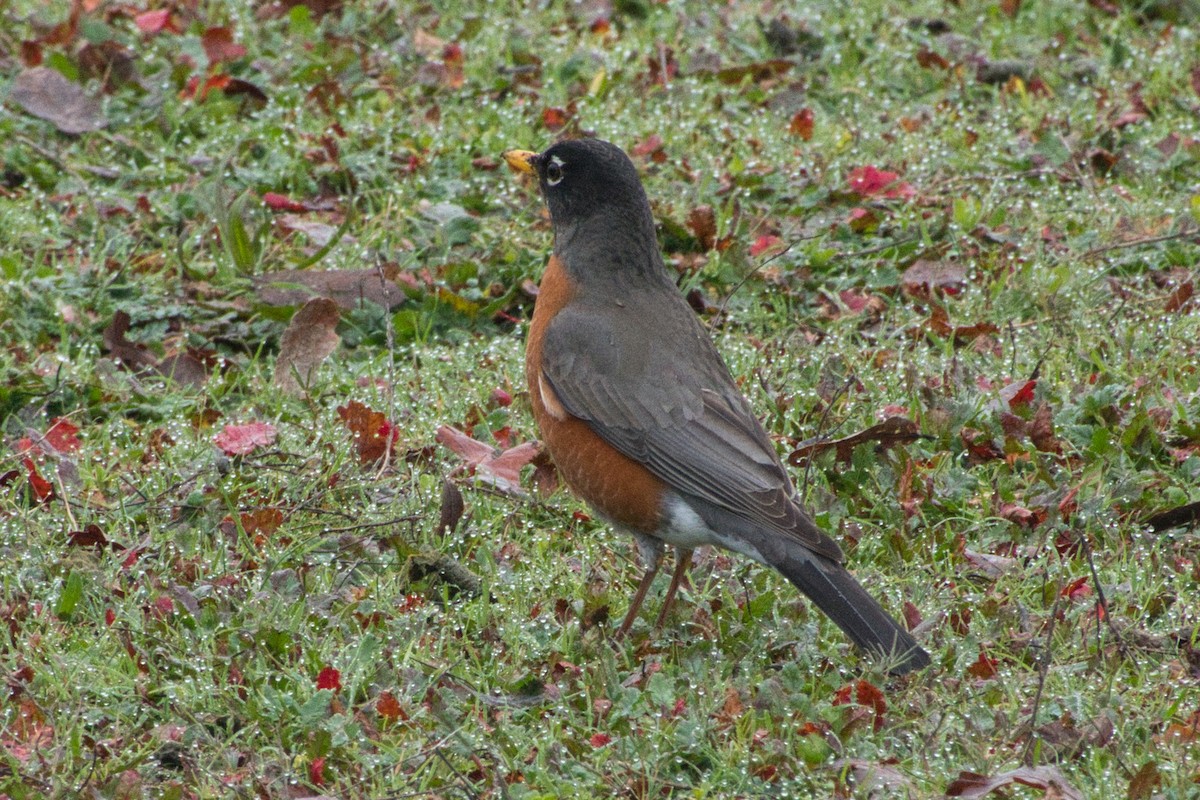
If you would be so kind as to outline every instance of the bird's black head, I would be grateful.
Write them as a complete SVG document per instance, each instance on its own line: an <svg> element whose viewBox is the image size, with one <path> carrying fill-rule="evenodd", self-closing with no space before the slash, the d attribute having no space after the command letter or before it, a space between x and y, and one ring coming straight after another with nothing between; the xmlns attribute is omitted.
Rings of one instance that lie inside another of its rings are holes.
<svg viewBox="0 0 1200 800"><path fill-rule="evenodd" d="M587 221L594 216L602 214L619 218L649 216L648 202L635 167L626 154L614 144L598 139L561 140L538 155L524 151L509 151L504 157L517 170L536 174L541 191L547 203L556 230L561 230Z"/></svg>

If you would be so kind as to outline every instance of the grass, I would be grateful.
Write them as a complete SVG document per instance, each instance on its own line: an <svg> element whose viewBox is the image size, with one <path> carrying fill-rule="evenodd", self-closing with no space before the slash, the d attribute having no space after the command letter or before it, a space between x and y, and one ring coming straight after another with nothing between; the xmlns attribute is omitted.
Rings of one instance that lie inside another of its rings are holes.
<svg viewBox="0 0 1200 800"><path fill-rule="evenodd" d="M890 4L867 0L851 9L822 1L782 17L771 3L623 2L605 6L345 5L328 13L209 4L174 9L166 29L117 5L83 12L72 30L68 4L8 4L0 28L0 232L0 472L1 638L0 795L31 797L683 797L943 796L964 771L1034 783L1011 794L1098 797L1193 797L1198 789L1200 549L1193 524L1155 530L1151 515L1200 502L1200 316L1194 299L1200 211L1200 13L1194 4ZM896 612L906 609L935 665L910 679L888 680L776 574L720 552L702 553L668 626L652 631L653 598L628 643L610 641L639 573L633 547L564 492L512 496L473 481L434 436L443 424L514 444L537 438L521 390L522 337L550 234L533 189L496 167L506 147L541 148L563 132L591 131L636 153L671 265L705 303L713 335L785 454L812 436L844 437L896 414L917 422L923 438L883 451L861 445L843 462L829 449L793 471L819 521L845 544L855 573ZM369 302L341 313L339 348L296 396L274 389L274 365L292 307L269 304L256 277L299 267L396 273L407 299L389 313ZM101 99L107 127L72 137L24 111L11 89L35 55ZM116 366L106 332L120 311L149 363L190 349L210 367L191 384ZM387 463L365 463L339 412L351 399L387 416L400 435ZM276 441L235 457L213 445L228 424L270 422ZM866 165L896 173L897 198L855 190L851 175ZM452 534L437 530L447 476L464 496L466 513ZM923 259L953 291L921 289L907 270ZM78 434L37 444L61 416ZM269 209L265 194L282 194L309 210ZM712 208L713 230L688 222L702 205ZM213 73L245 84L200 89Z"/></svg>

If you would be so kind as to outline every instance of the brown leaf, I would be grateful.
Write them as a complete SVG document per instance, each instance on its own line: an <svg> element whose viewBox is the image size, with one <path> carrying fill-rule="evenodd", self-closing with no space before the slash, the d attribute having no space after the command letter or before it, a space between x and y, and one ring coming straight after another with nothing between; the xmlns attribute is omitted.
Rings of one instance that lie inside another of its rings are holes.
<svg viewBox="0 0 1200 800"><path fill-rule="evenodd" d="M720 82L731 85L737 85L747 78L756 83L780 76L791 70L796 65L790 59L772 59L766 61L734 66L721 69L715 74Z"/></svg>
<svg viewBox="0 0 1200 800"><path fill-rule="evenodd" d="M1005 458L1002 450L996 446L989 436L982 432L971 428L963 428L960 432L960 436L968 452L970 464L978 464L993 460L999 460Z"/></svg>
<svg viewBox="0 0 1200 800"><path fill-rule="evenodd" d="M86 94L80 85L69 80L55 69L40 66L24 70L13 80L10 89L10 99L31 115L51 122L59 131L69 134L78 134L101 129L108 123L103 116L99 100Z"/></svg>
<svg viewBox="0 0 1200 800"><path fill-rule="evenodd" d="M1018 566L1017 560L1010 557L978 552L968 549L964 549L962 554L966 562L990 579L997 579Z"/></svg>
<svg viewBox="0 0 1200 800"><path fill-rule="evenodd" d="M201 37L201 42L210 63L215 64L228 61L233 61L243 57L248 53L243 45L234 42L232 27L211 27L204 31Z"/></svg>
<svg viewBox="0 0 1200 800"><path fill-rule="evenodd" d="M1084 796L1081 792L1070 785L1059 770L1051 765L1039 767L1023 767L991 777L971 772L963 771L945 790L946 795L953 797L978 798L1014 784L1018 784L1049 792L1056 791L1062 800L1083 800Z"/></svg>
<svg viewBox="0 0 1200 800"><path fill-rule="evenodd" d="M1063 452L1061 440L1054 434L1053 417L1049 403L1043 402L1038 407L1028 427L1028 432L1030 440L1039 451L1059 455Z"/></svg>
<svg viewBox="0 0 1200 800"><path fill-rule="evenodd" d="M935 67L941 69L949 69L951 65L949 61L943 56L922 46L918 51L915 57L918 64L923 68L930 69Z"/></svg>
<svg viewBox="0 0 1200 800"><path fill-rule="evenodd" d="M704 251L711 250L715 244L717 230L714 209L709 205L700 205L690 211L687 218L686 225L695 237Z"/></svg>
<svg viewBox="0 0 1200 800"><path fill-rule="evenodd" d="M1162 783L1162 777L1155 761L1151 760L1143 764L1130 780L1127 790L1127 800L1148 800L1153 796L1154 792Z"/></svg>
<svg viewBox="0 0 1200 800"><path fill-rule="evenodd" d="M465 510L464 500L461 492L451 480L444 480L443 484L440 509L439 520L436 532L440 535L450 535L454 533Z"/></svg>
<svg viewBox="0 0 1200 800"><path fill-rule="evenodd" d="M944 293L957 296L962 290L966 281L966 269L958 262L919 259L907 268L901 277L901 285L912 294L927 295L931 293Z"/></svg>
<svg viewBox="0 0 1200 800"><path fill-rule="evenodd" d="M157 363L157 359L143 344L131 342L126 338L126 334L130 329L131 319L125 311L116 311L112 321L103 332L102 340L110 355L128 369L136 372L152 367Z"/></svg>
<svg viewBox="0 0 1200 800"><path fill-rule="evenodd" d="M299 305L306 302L315 296L327 297L335 301L343 309L352 310L364 299L391 310L401 305L408 298L403 290L391 280L381 276L378 270L371 268L355 270L300 271L290 270L261 275L254 279L255 290L260 300L268 305L277 306Z"/></svg>
<svg viewBox="0 0 1200 800"><path fill-rule="evenodd" d="M814 116L813 112L810 108L804 107L793 116L789 125L789 133L793 135L798 136L804 141L811 141L814 131Z"/></svg>
<svg viewBox="0 0 1200 800"><path fill-rule="evenodd" d="M185 351L172 354L163 358L154 368L158 373L180 385L197 388L205 384L210 373L216 364L215 354L211 351L206 351L195 348L189 348Z"/></svg>
<svg viewBox="0 0 1200 800"><path fill-rule="evenodd" d="M310 301L294 315L281 340L280 352L277 358L273 382L275 386L288 393L300 392L302 383L305 387L310 383L313 371L338 347L340 339L335 330L340 318L340 312L336 303L328 298L317 298Z"/></svg>
<svg viewBox="0 0 1200 800"><path fill-rule="evenodd" d="M831 449L837 449L837 460L847 463L851 460L853 451L859 445L871 442L878 442L877 450L886 450L898 445L914 441L921 437L917 423L903 417L893 416L860 432L835 440L819 440L802 443L788 456L789 464L800 466L813 456Z"/></svg>
<svg viewBox="0 0 1200 800"><path fill-rule="evenodd" d="M831 766L841 774L846 774L854 789L853 796L870 797L908 797L913 795L915 788L909 778L893 765L879 762L856 758L835 760Z"/></svg>
<svg viewBox="0 0 1200 800"><path fill-rule="evenodd" d="M383 413L374 410L352 399L346 406L339 407L337 411L345 426L353 435L357 455L360 463L367 465L374 464L392 451L398 438L398 431Z"/></svg>
<svg viewBox="0 0 1200 800"><path fill-rule="evenodd" d="M1194 293L1194 286L1193 282L1189 280L1177 287L1170 295L1163 309L1169 313L1174 313L1186 307L1192 302Z"/></svg>
<svg viewBox="0 0 1200 800"><path fill-rule="evenodd" d="M1032 529L1041 524L1047 518L1047 512L1045 508L1029 509L1016 503L1002 503L996 513L1000 517L1016 524Z"/></svg>

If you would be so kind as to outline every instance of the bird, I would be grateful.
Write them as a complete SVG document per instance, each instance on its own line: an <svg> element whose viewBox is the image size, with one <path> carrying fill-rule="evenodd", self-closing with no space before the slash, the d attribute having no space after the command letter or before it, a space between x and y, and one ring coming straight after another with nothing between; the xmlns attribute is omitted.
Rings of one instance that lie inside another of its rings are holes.
<svg viewBox="0 0 1200 800"><path fill-rule="evenodd" d="M525 373L532 413L544 445L568 486L606 521L634 535L644 573L615 637L626 637L657 574L667 545L676 549L675 568L655 626L661 628L697 547L712 544L776 569L837 624L851 640L897 676L929 665L929 655L847 570L842 548L809 517L772 443L700 320L668 273L659 248L651 209L635 165L619 146L597 138L562 139L542 151L506 150L502 157L512 170L535 177L549 212L554 244L541 281L527 335Z"/></svg>

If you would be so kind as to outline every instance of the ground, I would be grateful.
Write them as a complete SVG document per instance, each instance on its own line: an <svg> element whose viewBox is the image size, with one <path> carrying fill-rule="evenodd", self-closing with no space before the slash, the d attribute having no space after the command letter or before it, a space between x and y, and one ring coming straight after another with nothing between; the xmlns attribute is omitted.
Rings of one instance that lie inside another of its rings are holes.
<svg viewBox="0 0 1200 800"><path fill-rule="evenodd" d="M0 797L633 797L1193 797L1200 793L1200 300L1200 9L1195 2L828 3L577 2L568 4L362 3L126 5L14 2L0 8L0 559L0 672ZM500 153L586 133L613 140L632 154L649 193L667 262L773 436L817 520L840 541L857 576L918 634L934 665L905 679L888 678L774 572L724 552L702 551L667 625L652 629L665 575L627 642L611 636L640 574L634 548L560 487L537 442L521 380L522 339L551 237L536 187L503 169Z"/></svg>

